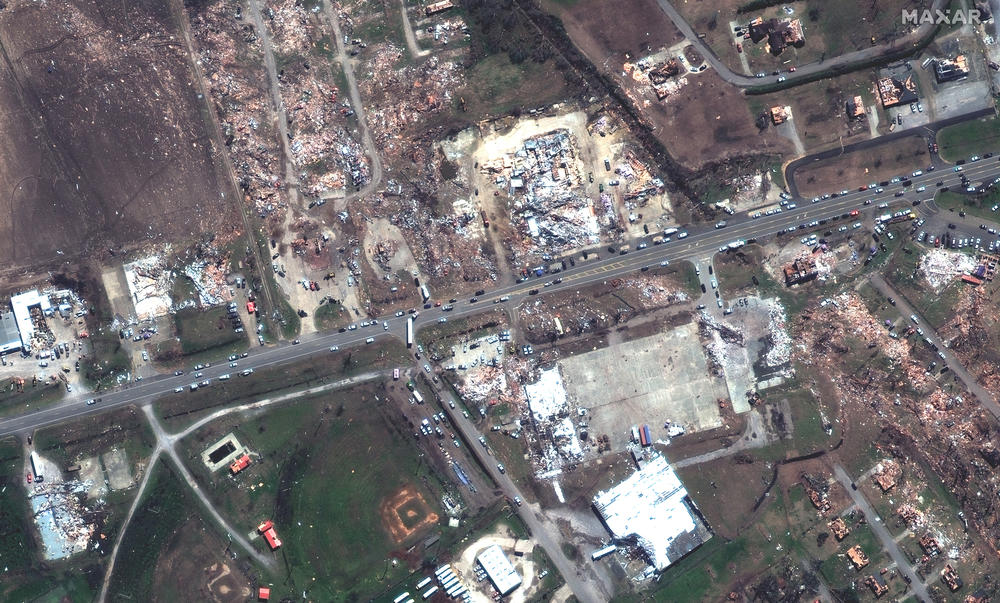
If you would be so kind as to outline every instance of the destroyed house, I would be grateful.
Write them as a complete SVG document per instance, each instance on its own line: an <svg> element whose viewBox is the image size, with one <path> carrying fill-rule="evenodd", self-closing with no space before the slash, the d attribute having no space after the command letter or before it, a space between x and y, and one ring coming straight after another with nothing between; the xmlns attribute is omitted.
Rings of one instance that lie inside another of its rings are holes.
<svg viewBox="0 0 1000 603"><path fill-rule="evenodd" d="M876 467L876 472L872 475L873 479L883 492L886 493L893 489L900 480L902 476L902 469L897 461L889 460L881 463Z"/></svg>
<svg viewBox="0 0 1000 603"><path fill-rule="evenodd" d="M951 591L956 591L963 587L963 582L954 568L948 563L942 571L942 579Z"/></svg>
<svg viewBox="0 0 1000 603"><path fill-rule="evenodd" d="M865 581L874 594L877 599L890 590L881 575L876 574L868 577Z"/></svg>
<svg viewBox="0 0 1000 603"><path fill-rule="evenodd" d="M860 546L859 544L847 550L847 555L850 560L857 570L860 570L868 565L870 560Z"/></svg>
<svg viewBox="0 0 1000 603"><path fill-rule="evenodd" d="M233 475L237 474L249 466L251 459L247 454L244 454L230 465L230 468Z"/></svg>
<svg viewBox="0 0 1000 603"><path fill-rule="evenodd" d="M931 534L927 534L919 539L919 545L926 555L935 556L940 553L940 549L936 539Z"/></svg>
<svg viewBox="0 0 1000 603"><path fill-rule="evenodd" d="M939 59L934 62L934 67L935 77L938 83L943 83L963 79L969 75L968 63L965 56L959 55L954 59Z"/></svg>
<svg viewBox="0 0 1000 603"><path fill-rule="evenodd" d="M838 517L827 524L829 528L838 542L841 541L848 536L850 532L842 517Z"/></svg>
<svg viewBox="0 0 1000 603"><path fill-rule="evenodd" d="M908 76L904 82L894 77L887 77L879 79L876 85L880 99L884 108L888 108L900 105L912 103L918 100L915 83L912 76Z"/></svg>
<svg viewBox="0 0 1000 603"><path fill-rule="evenodd" d="M673 58L663 63L658 65L649 71L649 76L650 80L654 85L661 84L669 79L678 75L681 71L680 62Z"/></svg>
<svg viewBox="0 0 1000 603"><path fill-rule="evenodd" d="M787 121L790 117L790 108L786 106L775 106L770 109L771 120L775 125L779 125Z"/></svg>
<svg viewBox="0 0 1000 603"><path fill-rule="evenodd" d="M846 114L849 119L854 119L863 117L865 113L863 98L859 95L857 95L848 100L846 104Z"/></svg>
<svg viewBox="0 0 1000 603"><path fill-rule="evenodd" d="M810 281L814 279L818 276L818 272L815 260L810 256L804 256L797 259L783 267L783 272L786 286L790 286Z"/></svg>

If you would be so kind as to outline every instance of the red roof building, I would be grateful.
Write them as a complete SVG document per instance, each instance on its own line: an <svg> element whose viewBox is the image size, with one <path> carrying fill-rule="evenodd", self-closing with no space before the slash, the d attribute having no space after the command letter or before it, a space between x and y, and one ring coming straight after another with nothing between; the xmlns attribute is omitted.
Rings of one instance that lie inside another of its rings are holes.
<svg viewBox="0 0 1000 603"><path fill-rule="evenodd" d="M246 306L247 308L247 312L250 314L254 314L256 310L255 304L256 303L252 301L248 301Z"/></svg>
<svg viewBox="0 0 1000 603"><path fill-rule="evenodd" d="M258 530L263 536L272 550L276 550L282 546L282 542L278 536L271 520L267 520L259 525Z"/></svg>
<svg viewBox="0 0 1000 603"><path fill-rule="evenodd" d="M247 467L251 461L250 457L246 454L236 460L230 465L231 471L233 475L237 474Z"/></svg>
<svg viewBox="0 0 1000 603"><path fill-rule="evenodd" d="M258 599L261 601L265 601L269 600L270 596L270 589L267 587L260 587L258 593Z"/></svg>

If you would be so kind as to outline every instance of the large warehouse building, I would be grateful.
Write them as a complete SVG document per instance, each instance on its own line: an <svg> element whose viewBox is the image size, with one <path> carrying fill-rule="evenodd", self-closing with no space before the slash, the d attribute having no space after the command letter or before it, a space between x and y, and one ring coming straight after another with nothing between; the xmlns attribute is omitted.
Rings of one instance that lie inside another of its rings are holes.
<svg viewBox="0 0 1000 603"><path fill-rule="evenodd" d="M616 542L636 544L643 550L655 570L662 571L712 537L711 533L690 499L686 490L665 457L658 454L621 484L595 495L594 506Z"/></svg>
<svg viewBox="0 0 1000 603"><path fill-rule="evenodd" d="M477 560L500 595L506 595L518 587L521 583L521 579L507 557L502 550L499 545L494 544L478 555Z"/></svg>

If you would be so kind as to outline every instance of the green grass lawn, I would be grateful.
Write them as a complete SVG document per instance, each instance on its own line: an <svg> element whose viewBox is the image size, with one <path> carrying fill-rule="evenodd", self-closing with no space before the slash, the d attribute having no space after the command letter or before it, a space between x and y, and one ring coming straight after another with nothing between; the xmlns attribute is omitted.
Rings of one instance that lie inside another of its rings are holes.
<svg viewBox="0 0 1000 603"><path fill-rule="evenodd" d="M976 217L996 223L1000 223L1000 208L995 213L991 208L1000 203L1000 189L992 187L982 194L970 195L949 191L939 191L935 197L935 203L943 210L947 211L960 212L964 211L967 215Z"/></svg>
<svg viewBox="0 0 1000 603"><path fill-rule="evenodd" d="M182 354L188 356L210 351L220 354L230 350L245 349L247 345L247 339L244 333L235 333L227 316L227 309L221 306L203 310L188 308L178 311L175 315L175 322Z"/></svg>
<svg viewBox="0 0 1000 603"><path fill-rule="evenodd" d="M248 402L272 395L279 395L295 389L319 385L361 373L381 370L408 362L406 350L400 342L394 340L384 344L347 349L327 355L315 355L286 364L267 367L255 370L253 374L245 377L238 374L238 369L234 369L231 380L221 381L215 379L209 387L181 393L172 393L157 400L155 407L160 416L170 428L178 428L193 421L209 410L239 401Z"/></svg>
<svg viewBox="0 0 1000 603"><path fill-rule="evenodd" d="M335 303L327 303L317 308L313 315L314 324L317 330L323 331L337 328L348 325L352 320L350 315L341 304Z"/></svg>
<svg viewBox="0 0 1000 603"><path fill-rule="evenodd" d="M941 129L937 135L937 140L941 157L951 162L967 158L975 154L983 155L988 152L1000 151L1000 121L995 116L957 124Z"/></svg>
<svg viewBox="0 0 1000 603"><path fill-rule="evenodd" d="M386 562L390 551L405 549L429 533L424 529L402 543L395 543L383 526L380 505L406 484L421 492L429 510L443 518L439 503L439 480L416 447L409 431L385 418L393 412L377 410L375 406L392 403L380 391L364 387L319 396L260 415L238 427L241 440L261 456L256 468L252 466L246 479L237 481L266 484L234 509L222 508L240 528L248 532L264 519L272 518L285 544L278 554L281 579L278 596L292 596L306 589L313 600L367 600L409 573L404 562L394 567ZM231 495L245 497L245 488L231 484L230 478L221 478L219 487L208 486L214 499L224 499L238 487L244 492Z"/></svg>
<svg viewBox="0 0 1000 603"><path fill-rule="evenodd" d="M65 386L61 383L40 383L32 387L30 380L26 380L23 391L18 391L14 383L10 379L0 382L0 416L5 416L15 413L25 412L27 410L38 410L61 400L65 394Z"/></svg>
<svg viewBox="0 0 1000 603"><path fill-rule="evenodd" d="M150 601L154 599L151 589L156 562L174 531L185 521L196 505L187 488L180 480L171 465L161 462L149 469L155 471L144 493L144 500L136 511L123 539L108 592L110 601Z"/></svg>

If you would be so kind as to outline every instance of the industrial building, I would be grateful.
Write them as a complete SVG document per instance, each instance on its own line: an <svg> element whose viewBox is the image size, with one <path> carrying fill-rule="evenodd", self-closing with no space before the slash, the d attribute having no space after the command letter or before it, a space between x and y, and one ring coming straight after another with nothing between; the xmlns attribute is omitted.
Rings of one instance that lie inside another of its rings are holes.
<svg viewBox="0 0 1000 603"><path fill-rule="evenodd" d="M22 344L16 320L12 312L4 312L0 314L0 354L21 350Z"/></svg>
<svg viewBox="0 0 1000 603"><path fill-rule="evenodd" d="M521 583L521 579L507 557L502 550L499 545L494 544L479 554L476 559L483 569L494 586L501 596L508 594L518 587Z"/></svg>
<svg viewBox="0 0 1000 603"><path fill-rule="evenodd" d="M11 296L12 312L3 314L0 318L0 353L5 353L19 349L30 350L35 331L35 327L32 317L32 310L38 308L43 315L48 316L54 312L48 296L40 293L37 289ZM16 330L18 340L15 342L13 335Z"/></svg>
<svg viewBox="0 0 1000 603"><path fill-rule="evenodd" d="M711 538L711 533L677 475L664 456L655 454L645 465L620 484L595 496L593 506L616 542L620 544L634 544L642 550L655 570L662 571Z"/></svg>

